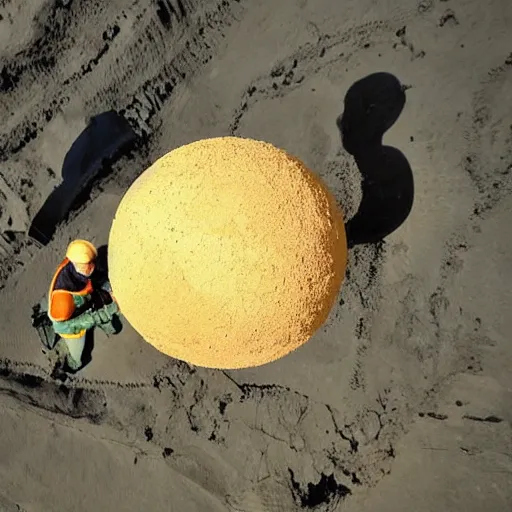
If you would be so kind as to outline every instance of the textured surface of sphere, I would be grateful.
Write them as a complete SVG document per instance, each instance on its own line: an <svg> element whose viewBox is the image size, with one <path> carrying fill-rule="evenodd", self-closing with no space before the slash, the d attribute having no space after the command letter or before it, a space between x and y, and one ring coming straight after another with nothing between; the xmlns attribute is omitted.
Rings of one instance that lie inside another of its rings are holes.
<svg viewBox="0 0 512 512"><path fill-rule="evenodd" d="M320 180L297 159L267 143L232 137L202 140L176 149L159 159L134 182L121 201L111 228L109 240L109 273L114 293L124 316L145 340L164 353L196 365L213 368L241 368L260 365L278 359L305 343L325 321L338 293L346 269L347 247L342 216L333 197Z"/></svg>

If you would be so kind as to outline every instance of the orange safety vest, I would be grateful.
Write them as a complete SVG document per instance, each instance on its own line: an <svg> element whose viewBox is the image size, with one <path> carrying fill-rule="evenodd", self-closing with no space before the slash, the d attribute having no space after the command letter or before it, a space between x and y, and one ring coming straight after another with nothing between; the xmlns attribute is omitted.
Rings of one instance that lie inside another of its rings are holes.
<svg viewBox="0 0 512 512"><path fill-rule="evenodd" d="M65 258L58 267L52 279L49 290L49 298L48 315L51 320L56 322L60 322L68 320L72 317L76 307L74 301L74 296L85 296L93 292L93 286L91 280L89 279L85 287L81 290L77 292L74 292L66 290L56 290L54 289L56 281L60 273L63 269L70 261L68 258ZM77 334L59 334L64 338L80 338L85 334L86 330L82 330Z"/></svg>

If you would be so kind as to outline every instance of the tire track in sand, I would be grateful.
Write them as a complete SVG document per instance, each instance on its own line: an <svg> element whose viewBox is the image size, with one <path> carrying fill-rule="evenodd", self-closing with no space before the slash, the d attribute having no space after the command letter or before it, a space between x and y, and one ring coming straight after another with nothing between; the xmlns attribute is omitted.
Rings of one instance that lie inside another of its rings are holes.
<svg viewBox="0 0 512 512"><path fill-rule="evenodd" d="M8 118L14 116L6 105L20 104L21 100L31 97L29 114L8 124L0 135L0 161L5 161L19 153L44 130L45 126L76 97L83 97L85 105L96 105L96 111L101 107L125 111L139 133L149 134L148 121L170 97L176 85L211 59L226 27L234 21L241 0L221 0L204 5L198 0L182 1L178 16L174 10L166 17L162 15L163 6L150 4L151 8L139 1L133 2L131 7L115 14L105 21L104 2L95 3L91 0L94 17L89 10L68 11L70 18L57 18L58 7L50 12L50 21L62 20L52 28L46 28L45 36L35 42L36 47L21 52L16 61L25 59L27 64L4 64L2 96L3 113ZM80 69L68 76L55 72L59 62L63 62L65 69L69 68L67 49L75 49L77 34L85 31L91 23L90 33L95 35L74 66ZM85 79L103 64L107 60L101 79L108 72L107 85L102 87ZM117 39L123 41L122 60L119 51L110 52ZM39 67L34 64L43 57L50 62ZM25 82L34 83L33 87L21 88ZM134 83L127 100L126 90ZM132 29L140 36L133 38ZM159 58L147 58L148 53ZM48 53L45 47L52 47Z"/></svg>
<svg viewBox="0 0 512 512"><path fill-rule="evenodd" d="M46 126L76 98L80 98L86 111L95 112L115 109L129 121L140 138L136 152L143 156L154 130L158 128L158 114L183 83L214 56L227 28L239 17L242 9L240 0L219 0L204 6L198 0L166 1L155 4L136 0L131 6L100 23L92 32L96 37L98 49L91 55L87 54L79 64L81 70L65 76L48 74L40 80L54 80L45 84L43 95L37 95L29 87L27 94L36 97L28 112L23 111L21 118L3 126L0 130L0 163L5 162L6 170L3 176L13 193L23 197L27 194L27 184L31 183L29 170L25 177L16 169L9 173L9 162L23 155L25 149L45 130ZM17 235L3 250L2 267L0 274L0 288L4 286L7 279L22 267L38 250L31 241ZM82 19L85 11L74 12L72 3L67 15L72 17L66 30L82 31L89 21ZM22 102L22 88L15 87L7 92L0 92L1 105L13 105ZM129 168L134 156L132 150L115 166ZM123 57L115 46L118 41L123 49ZM133 172L127 172L125 178L135 179ZM148 58L148 54L159 55L159 58ZM90 0L85 5L97 5ZM96 83L95 74L102 78ZM139 35L133 38L132 30ZM110 77L104 81L105 72ZM98 17L103 13L100 8Z"/></svg>

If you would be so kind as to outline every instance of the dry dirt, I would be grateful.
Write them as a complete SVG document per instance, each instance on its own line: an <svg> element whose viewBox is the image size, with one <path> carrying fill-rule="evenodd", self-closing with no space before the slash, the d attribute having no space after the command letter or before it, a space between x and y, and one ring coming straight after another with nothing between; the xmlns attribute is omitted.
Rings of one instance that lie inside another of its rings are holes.
<svg viewBox="0 0 512 512"><path fill-rule="evenodd" d="M28 2L0 0L0 255L0 404L0 509L10 511L172 510L177 512L410 511L504 511L512 509L512 280L512 52L512 3L508 0L341 0L157 0L32 0ZM175 147L205 137L236 135L266 140L293 153L324 177L349 219L357 212L361 198L361 176L354 158L344 150L336 123L347 91L355 81L379 70L394 74L406 88L406 107L385 135L384 142L405 154L415 178L414 208L403 225L383 241L351 248L347 278L328 321L307 345L275 363L249 370L219 371L196 368L164 356L142 341L128 324L117 338L96 334L92 360L83 371L63 382L56 381L30 321L31 307L43 296L68 241L78 236L105 245L115 209L128 185L153 161ZM113 109L127 118L138 139L105 165L47 246L32 243L27 233L34 217L63 178L62 169L67 152L93 117Z"/></svg>

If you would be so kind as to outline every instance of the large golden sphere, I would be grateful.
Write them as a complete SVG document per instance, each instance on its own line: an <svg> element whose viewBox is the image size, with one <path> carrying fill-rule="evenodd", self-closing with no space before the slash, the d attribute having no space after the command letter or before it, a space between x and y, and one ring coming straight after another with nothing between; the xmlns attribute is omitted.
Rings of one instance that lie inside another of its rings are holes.
<svg viewBox="0 0 512 512"><path fill-rule="evenodd" d="M109 240L109 273L114 294L125 317L146 341L167 355L204 367L230 369L257 366L278 359L304 344L325 321L338 293L346 269L347 247L342 215L328 189L302 162L268 143L232 136L198 141L176 149L159 159L132 184L120 203L111 228Z"/></svg>

